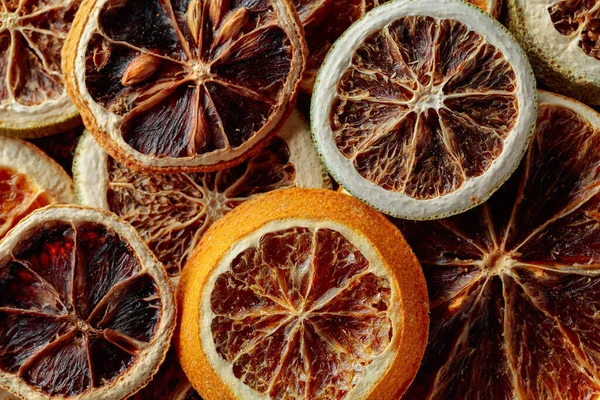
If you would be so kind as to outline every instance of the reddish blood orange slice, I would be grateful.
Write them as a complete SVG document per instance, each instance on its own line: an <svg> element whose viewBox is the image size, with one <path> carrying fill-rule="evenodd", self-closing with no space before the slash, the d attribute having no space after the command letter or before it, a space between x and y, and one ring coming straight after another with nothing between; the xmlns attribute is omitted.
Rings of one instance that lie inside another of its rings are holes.
<svg viewBox="0 0 600 400"><path fill-rule="evenodd" d="M309 53L306 69L301 84L301 88L304 92L311 93L319 69L332 45L351 24L361 18L375 6L385 3L388 0L293 0L304 27ZM502 0L466 0L487 11L496 18L500 16L502 5Z"/></svg>
<svg viewBox="0 0 600 400"><path fill-rule="evenodd" d="M306 56L305 44L297 16L288 0L86 0L77 16L63 53L63 67L67 74L67 89L80 110L87 126L100 144L116 159L129 167L164 172L217 170L239 163L257 151L265 141L276 133L293 108Z"/></svg>
<svg viewBox="0 0 600 400"><path fill-rule="evenodd" d="M0 5L0 133L20 137L36 137L52 134L74 127L80 123L77 110L70 101L63 85L60 56L64 41L80 2L79 0L1 0Z"/></svg>
<svg viewBox="0 0 600 400"><path fill-rule="evenodd" d="M296 188L275 191L246 202L219 221L209 230L187 265L180 284L181 328L179 343L182 366L193 385L206 400L227 399L357 399L387 400L398 399L410 383L418 366L427 337L427 296L419 265L398 231L381 215L349 196L332 191Z"/></svg>
<svg viewBox="0 0 600 400"><path fill-rule="evenodd" d="M518 173L485 204L460 216L433 222L397 222L423 265L429 288L431 313L430 341L419 373L407 396L411 399L574 399L591 399L600 397L599 339L597 332L600 304L600 176L598 168L600 160L600 115L580 103L548 93L542 93L536 134Z"/></svg>
<svg viewBox="0 0 600 400"><path fill-rule="evenodd" d="M55 203L73 203L75 199L72 180L62 168L36 147L19 139L0 137L0 238L4 237L8 231L24 217L36 209Z"/></svg>
<svg viewBox="0 0 600 400"><path fill-rule="evenodd" d="M74 165L74 172L79 202L83 204L110 210L132 224L163 264L171 277L177 280L188 257L211 225L241 203L262 193L289 187L309 187L330 188L330 180L322 165L311 140L308 124L298 112L294 112L274 139L248 160L235 167L217 172L162 175L138 173L128 169L107 155L95 142L89 134L84 135L78 147Z"/></svg>
<svg viewBox="0 0 600 400"><path fill-rule="evenodd" d="M535 125L536 107L535 78L523 52L505 29L486 13L460 0L403 1L387 3L375 9L345 32L333 47L320 71L312 100L311 121L316 144L325 164L337 181L351 194L387 214L409 219L433 219L462 212L485 201L516 169L530 139Z"/></svg>
<svg viewBox="0 0 600 400"><path fill-rule="evenodd" d="M0 243L0 385L25 399L122 399L133 393L148 382L164 359L174 330L175 308L171 283L158 262L132 228L109 213L75 206L51 206L35 212L21 221Z"/></svg>

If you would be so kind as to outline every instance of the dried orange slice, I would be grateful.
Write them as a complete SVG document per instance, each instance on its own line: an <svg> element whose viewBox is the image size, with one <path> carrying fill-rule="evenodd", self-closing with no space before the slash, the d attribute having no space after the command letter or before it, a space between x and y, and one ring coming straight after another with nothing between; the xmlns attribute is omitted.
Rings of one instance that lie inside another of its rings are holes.
<svg viewBox="0 0 600 400"><path fill-rule="evenodd" d="M312 102L312 129L319 152L332 175L348 192L386 214L411 219L433 219L462 212L485 201L516 169L533 132L537 108L534 76L525 55L506 30L486 13L460 0L399 0L379 6L345 32L332 49L319 73Z"/></svg>
<svg viewBox="0 0 600 400"><path fill-rule="evenodd" d="M311 94L317 73L327 53L333 44L350 25L362 17L375 6L385 3L388 0L293 0L304 27L309 53L307 65L300 88L304 91ZM502 5L502 0L466 0L491 13L496 19L500 16Z"/></svg>
<svg viewBox="0 0 600 400"><path fill-rule="evenodd" d="M311 140L308 124L296 110L284 125L279 134L250 159L235 167L216 172L162 175L138 173L128 169L107 155L89 134L84 135L78 146L74 164L74 173L79 203L112 211L134 226L165 267L171 277L176 281L188 257L207 230L214 222L246 200L264 192L290 187L309 187L330 188L330 180L318 157Z"/></svg>
<svg viewBox="0 0 600 400"><path fill-rule="evenodd" d="M181 326L178 345L183 368L193 385L205 400L266 398L279 399L358 399L397 400L413 379L427 339L428 315L426 287L420 267L400 233L380 214L350 196L327 190L293 188L275 191L246 202L219 221L209 230L184 270L180 287Z"/></svg>
<svg viewBox="0 0 600 400"><path fill-rule="evenodd" d="M408 399L486 399L567 399L574 400L598 398L600 394L599 338L597 329L600 319L600 275L600 115L582 104L554 94L541 93L537 131L519 171L485 204L462 215L439 221L398 223L423 266L429 289L431 313L430 341L419 373L407 395Z"/></svg>
<svg viewBox="0 0 600 400"><path fill-rule="evenodd" d="M15 138L0 137L0 238L4 237L10 229L24 217L36 209L55 203L73 203L75 198L72 180L62 168L40 150L31 144Z"/></svg>
<svg viewBox="0 0 600 400"><path fill-rule="evenodd" d="M218 170L236 164L257 151L266 140L275 134L292 110L306 57L306 50L300 23L289 0L258 0L246 1L200 0L186 1L152 0L85 0L77 16L63 52L63 67L67 75L67 89L80 110L86 124L98 141L113 157L126 166L141 169L166 172Z"/></svg>
<svg viewBox="0 0 600 400"><path fill-rule="evenodd" d="M571 96L592 105L600 105L600 2L593 0L508 0L508 25L530 57L537 76L541 83L552 90Z"/></svg>
<svg viewBox="0 0 600 400"><path fill-rule="evenodd" d="M64 41L81 0L2 0L0 4L0 134L22 137L36 137L48 135L72 128L80 123L77 110L70 100L63 85L60 56Z"/></svg>
<svg viewBox="0 0 600 400"><path fill-rule="evenodd" d="M122 399L133 393L148 382L165 358L175 324L174 289L160 264L132 228L107 212L75 206L50 206L35 212L21 221L0 243L0 385L24 399L76 398L81 399Z"/></svg>

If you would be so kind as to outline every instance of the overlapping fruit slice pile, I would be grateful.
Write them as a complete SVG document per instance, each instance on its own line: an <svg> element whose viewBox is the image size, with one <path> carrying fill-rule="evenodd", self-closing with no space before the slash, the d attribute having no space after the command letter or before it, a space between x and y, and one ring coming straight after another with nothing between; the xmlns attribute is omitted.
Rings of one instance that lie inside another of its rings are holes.
<svg viewBox="0 0 600 400"><path fill-rule="evenodd" d="M519 172L485 204L460 216L432 222L398 222L424 268L431 298L431 321L429 345L419 374L406 396L412 399L492 399L507 398L530 399L576 399L593 398L600 395L598 353L600 345L596 331L598 320L600 277L599 206L600 116L582 105L561 97L542 93L536 134Z"/></svg>

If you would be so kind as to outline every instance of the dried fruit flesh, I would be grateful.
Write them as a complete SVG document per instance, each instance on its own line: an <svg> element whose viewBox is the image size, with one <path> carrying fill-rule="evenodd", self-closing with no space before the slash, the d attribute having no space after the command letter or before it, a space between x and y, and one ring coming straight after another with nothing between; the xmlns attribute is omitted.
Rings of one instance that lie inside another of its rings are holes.
<svg viewBox="0 0 600 400"><path fill-rule="evenodd" d="M390 317L391 286L388 278L375 274L363 254L341 233L332 229L320 228L293 227L263 235L257 244L241 251L232 261L227 271L218 275L211 294L210 303L213 314L211 330L217 354L231 366L234 376L250 388L273 399L346 399L348 394L364 377L369 365L387 349L394 334Z"/></svg>
<svg viewBox="0 0 600 400"><path fill-rule="evenodd" d="M53 159L70 175L72 175L72 168L74 153L77 143L82 133L83 129L81 126L62 133L46 137L28 140L38 147Z"/></svg>
<svg viewBox="0 0 600 400"><path fill-rule="evenodd" d="M236 167L216 172L163 175L136 173L111 158L108 161L108 184L107 195L109 209L133 225L173 278L179 276L188 257L209 227L217 220L241 203L259 194L277 189L295 186L296 166L291 162L289 148L282 138L276 137L256 155Z"/></svg>
<svg viewBox="0 0 600 400"><path fill-rule="evenodd" d="M302 84L302 89L307 92L311 92L319 68L333 44L352 23L361 18L374 7L386 2L388 0L293 0L304 27L309 51L308 61ZM491 13L494 17L498 17L500 8L497 1L481 0L470 0L468 1Z"/></svg>
<svg viewBox="0 0 600 400"><path fill-rule="evenodd" d="M36 209L55 202L51 195L38 186L31 178L26 175L6 167L0 167L0 238L5 236L8 231L19 222L18 221Z"/></svg>
<svg viewBox="0 0 600 400"><path fill-rule="evenodd" d="M594 0L560 0L555 2L548 9L549 14L555 29L561 34L570 38L571 40L576 41L578 46L583 50L585 54L600 61L600 3Z"/></svg>
<svg viewBox="0 0 600 400"><path fill-rule="evenodd" d="M129 0L125 1L99 0L93 5L99 10L85 28L91 36L85 45L85 54L77 55L83 62L81 89L90 98L84 101L94 104L91 111L97 127L93 132L114 156L125 164L149 167L188 167L207 171L217 164L239 158L268 136L291 109L303 62L303 49L298 27L288 5L281 0Z"/></svg>
<svg viewBox="0 0 600 400"><path fill-rule="evenodd" d="M80 396L113 384L133 367L154 338L163 308L162 297L155 280L142 266L134 250L112 229L100 224L91 222L69 222L48 220L22 235L9 256L0 261L0 371L13 375L32 389L45 395L63 397Z"/></svg>
<svg viewBox="0 0 600 400"><path fill-rule="evenodd" d="M457 191L469 181L485 174L504 150L506 141L513 132L519 113L519 103L517 97L517 78L512 65L501 51L482 36L457 20L441 19L425 16L409 16L401 18L369 36L355 51L350 65L339 81L330 116L330 125L337 148L352 164L354 169L365 179L388 191L404 194L418 200L434 199Z"/></svg>
<svg viewBox="0 0 600 400"><path fill-rule="evenodd" d="M429 343L417 378L406 395L412 399L586 399L600 397L599 338L597 334L600 283L599 222L599 173L600 117L582 105L548 94L542 94L537 130L532 143L518 173L485 204L464 214L443 220L428 222L396 221L423 266L430 294L431 321Z"/></svg>

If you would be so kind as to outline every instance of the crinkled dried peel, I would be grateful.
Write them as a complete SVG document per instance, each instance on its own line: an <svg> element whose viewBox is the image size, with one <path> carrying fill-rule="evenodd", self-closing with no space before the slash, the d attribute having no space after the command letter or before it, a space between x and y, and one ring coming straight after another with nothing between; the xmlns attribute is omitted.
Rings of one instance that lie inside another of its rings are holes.
<svg viewBox="0 0 600 400"><path fill-rule="evenodd" d="M64 88L60 57L62 47L74 16L80 4L80 0L57 0L53 1L41 0L21 1L5 0L0 3L0 133L20 137L35 137L49 135L72 127L80 123L77 110L69 99Z"/></svg>
<svg viewBox="0 0 600 400"><path fill-rule="evenodd" d="M78 147L74 165L74 173L79 201L83 204L110 210L134 226L165 267L171 277L177 280L187 259L209 227L217 220L241 203L262 193L289 187L311 187L330 188L330 181L314 149L310 136L308 124L296 110L277 135L254 156L235 167L217 172L162 175L140 173L130 170L107 155L88 133L83 137Z"/></svg>
<svg viewBox="0 0 600 400"><path fill-rule="evenodd" d="M286 0L125 0L86 0L74 24L63 53L63 69L68 72L67 89L80 109L86 124L98 141L113 157L129 167L163 172L216 170L238 163L252 154L279 128L292 109L306 56L305 44L297 16Z"/></svg>
<svg viewBox="0 0 600 400"><path fill-rule="evenodd" d="M148 382L165 357L174 328L175 310L172 286L157 260L151 254L134 230L109 213L73 206L54 206L35 212L23 220L0 244L0 385L23 398L36 399L76 397L82 399L121 399L133 393Z"/></svg>
<svg viewBox="0 0 600 400"><path fill-rule="evenodd" d="M321 71L312 107L313 131L320 152L328 168L345 189L362 200L389 214L414 219L430 219L460 212L483 202L516 168L530 138L535 121L535 81L526 58L508 33L485 13L456 0L388 3L378 8L347 31L333 48Z"/></svg>
<svg viewBox="0 0 600 400"><path fill-rule="evenodd" d="M407 395L411 399L483 399L487 400L504 399L588 399L600 396L600 338L597 333L600 284L599 206L600 114L572 100L548 93L542 93L536 134L519 171L486 204L459 216L432 222L397 222L422 264L429 288L431 313L430 341L418 375Z"/></svg>
<svg viewBox="0 0 600 400"><path fill-rule="evenodd" d="M419 348L425 340L426 311L422 302L426 296L420 276L420 270L398 232L380 215L356 200L336 192L305 189L287 189L270 193L245 203L226 216L209 230L210 241L205 240L188 262L181 281L182 321L180 344L182 364L192 383L205 399L230 398L243 399L258 396L275 399L398 399L412 379L412 372L420 359Z"/></svg>

